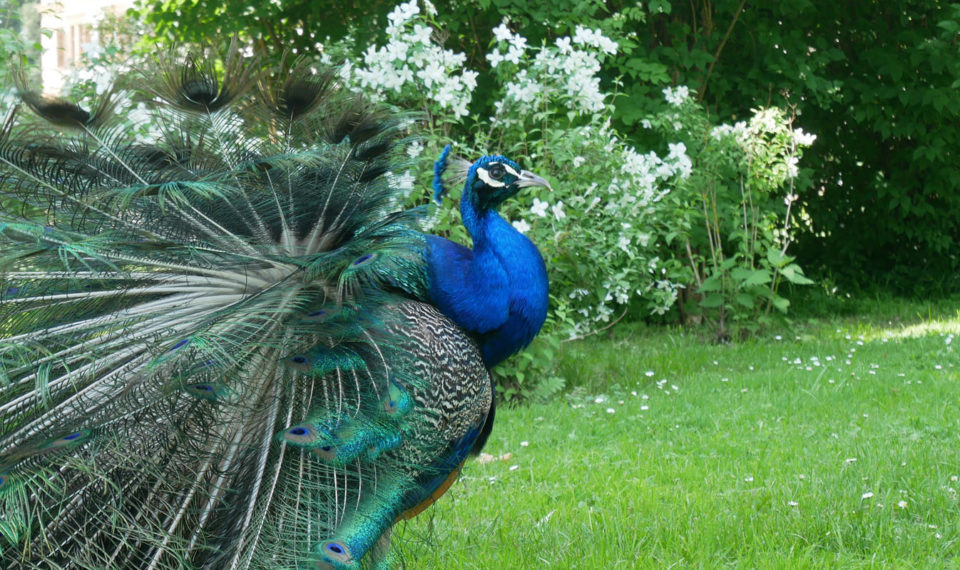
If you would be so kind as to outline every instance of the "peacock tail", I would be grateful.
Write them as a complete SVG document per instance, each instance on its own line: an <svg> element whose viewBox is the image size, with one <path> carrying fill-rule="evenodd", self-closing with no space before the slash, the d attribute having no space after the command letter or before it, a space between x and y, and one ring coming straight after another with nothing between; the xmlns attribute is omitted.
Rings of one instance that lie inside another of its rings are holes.
<svg viewBox="0 0 960 570"><path fill-rule="evenodd" d="M334 73L295 64L288 73L239 56L235 47L218 62L207 52L174 64L172 57L106 95L93 111L23 90L22 100L43 122L22 111L10 115L0 129L0 557L10 569L357 568L388 563L389 528L399 519L415 514L449 486L485 424L494 397L477 338L430 303L425 237L416 230L416 213L398 211L399 196L383 175L402 166L407 118L372 106L339 85ZM116 116L117 102L125 96L150 104L153 138L140 138Z"/></svg>

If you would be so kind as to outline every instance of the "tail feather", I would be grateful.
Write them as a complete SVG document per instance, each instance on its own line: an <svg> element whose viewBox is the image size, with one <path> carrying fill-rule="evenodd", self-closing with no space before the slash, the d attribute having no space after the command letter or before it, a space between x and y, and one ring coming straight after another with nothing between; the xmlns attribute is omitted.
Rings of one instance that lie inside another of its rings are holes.
<svg viewBox="0 0 960 570"><path fill-rule="evenodd" d="M462 459L463 439L481 427L492 396L476 343L434 308L414 300L424 290L423 237L412 229L416 213L391 212L397 198L381 174L398 166L404 123L338 89L331 73L282 76L243 60L234 50L225 60L226 80L196 57L179 69L164 61L159 85L144 80L145 98L156 101L157 140L142 142L108 121L109 101L93 112L27 94L24 101L42 116L74 132L65 142L38 129L37 123L0 128L0 549L5 568L355 568L400 515L431 495Z"/></svg>

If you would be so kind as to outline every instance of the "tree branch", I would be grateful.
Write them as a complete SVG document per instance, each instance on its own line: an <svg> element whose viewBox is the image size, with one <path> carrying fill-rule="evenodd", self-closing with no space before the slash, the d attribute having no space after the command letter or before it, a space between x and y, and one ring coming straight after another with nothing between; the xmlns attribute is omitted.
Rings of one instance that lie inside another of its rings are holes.
<svg viewBox="0 0 960 570"><path fill-rule="evenodd" d="M710 64L698 94L698 102L702 102L705 96L710 77L724 47L729 38L736 23L746 4L746 0L741 0L733 19L718 47L713 59Z"/></svg>

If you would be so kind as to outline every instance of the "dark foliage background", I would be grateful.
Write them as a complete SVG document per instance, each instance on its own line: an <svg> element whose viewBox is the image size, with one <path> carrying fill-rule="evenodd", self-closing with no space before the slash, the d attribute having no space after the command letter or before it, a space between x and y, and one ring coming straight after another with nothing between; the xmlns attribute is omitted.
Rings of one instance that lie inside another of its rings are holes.
<svg viewBox="0 0 960 570"><path fill-rule="evenodd" d="M563 0L548 3L519 0L440 1L436 3L447 47L467 53L469 68L483 70L490 64L483 57L492 39L491 30L505 18L534 45L580 26L598 27L621 43L621 55L608 67L608 82L621 81L617 126L641 146L656 144L638 122L663 103L658 94L664 85L685 84L694 89L718 120L734 120L758 106L775 105L796 108L799 126L818 135L800 182L800 204L808 221L794 250L807 270L848 290L886 290L897 293L942 294L959 290L957 244L960 239L960 179L957 163L960 68L960 4L923 0L844 2L829 0L757 3L740 0L655 0L646 3ZM345 39L360 45L379 32L395 2L378 0L359 3L301 0L262 2L209 0L142 1L140 9L164 42L188 42L236 34L255 39L265 52L292 46L305 53L315 49L315 43ZM473 117L487 117L490 109L475 108Z"/></svg>

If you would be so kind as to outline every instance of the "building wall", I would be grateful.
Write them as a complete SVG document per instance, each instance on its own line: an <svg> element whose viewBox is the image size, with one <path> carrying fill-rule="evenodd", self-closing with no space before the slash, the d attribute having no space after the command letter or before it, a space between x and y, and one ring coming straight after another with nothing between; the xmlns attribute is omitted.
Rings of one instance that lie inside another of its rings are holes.
<svg viewBox="0 0 960 570"><path fill-rule="evenodd" d="M79 60L83 52L91 46L99 44L99 38L95 26L105 13L120 14L133 5L134 0L40 0L39 7L41 14L41 28L53 32L48 36L44 35L41 39L43 50L41 61L42 79L44 91L55 92L60 91L70 67Z"/></svg>

